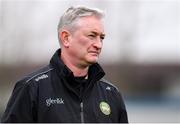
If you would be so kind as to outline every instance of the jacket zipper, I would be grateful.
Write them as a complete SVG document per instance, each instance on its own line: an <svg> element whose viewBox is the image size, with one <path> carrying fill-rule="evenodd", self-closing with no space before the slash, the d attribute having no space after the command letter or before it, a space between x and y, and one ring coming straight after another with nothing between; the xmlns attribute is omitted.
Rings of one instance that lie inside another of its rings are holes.
<svg viewBox="0 0 180 124"><path fill-rule="evenodd" d="M81 123L84 123L84 113L83 106L83 102L81 102L80 105L80 113L81 119Z"/></svg>

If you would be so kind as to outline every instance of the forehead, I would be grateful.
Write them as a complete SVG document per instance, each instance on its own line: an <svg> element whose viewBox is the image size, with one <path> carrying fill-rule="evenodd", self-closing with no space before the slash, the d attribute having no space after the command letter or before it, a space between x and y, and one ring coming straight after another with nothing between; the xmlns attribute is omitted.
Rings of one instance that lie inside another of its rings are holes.
<svg viewBox="0 0 180 124"><path fill-rule="evenodd" d="M85 17L82 17L77 20L77 26L80 30L93 31L101 33L104 33L104 25L103 20L97 17L93 16L89 16Z"/></svg>

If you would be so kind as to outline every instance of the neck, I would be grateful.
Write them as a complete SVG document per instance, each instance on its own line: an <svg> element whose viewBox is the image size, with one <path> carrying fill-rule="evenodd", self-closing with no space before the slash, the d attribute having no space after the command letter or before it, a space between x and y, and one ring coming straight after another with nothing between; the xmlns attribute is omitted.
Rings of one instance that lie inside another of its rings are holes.
<svg viewBox="0 0 180 124"><path fill-rule="evenodd" d="M70 57L67 56L69 55L67 55L63 52L61 52L61 58L65 65L72 71L74 76L77 77L83 76L87 76L89 67L90 66L86 66L78 65L76 61L71 61Z"/></svg>

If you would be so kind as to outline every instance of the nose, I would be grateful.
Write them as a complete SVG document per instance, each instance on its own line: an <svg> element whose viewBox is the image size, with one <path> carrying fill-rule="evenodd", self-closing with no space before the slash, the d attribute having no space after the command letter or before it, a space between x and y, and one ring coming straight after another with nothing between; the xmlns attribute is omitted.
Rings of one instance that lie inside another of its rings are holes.
<svg viewBox="0 0 180 124"><path fill-rule="evenodd" d="M94 48L95 46L97 49L101 49L103 44L102 39L101 38L97 38L96 42L94 42L93 46L94 44Z"/></svg>

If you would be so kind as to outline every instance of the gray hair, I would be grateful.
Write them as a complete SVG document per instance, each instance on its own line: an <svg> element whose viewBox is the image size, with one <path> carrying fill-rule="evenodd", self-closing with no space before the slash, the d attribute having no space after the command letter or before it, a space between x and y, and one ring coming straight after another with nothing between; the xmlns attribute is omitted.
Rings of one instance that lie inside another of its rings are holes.
<svg viewBox="0 0 180 124"><path fill-rule="evenodd" d="M64 11L66 12L61 16L58 26L58 34L61 30L62 32L62 29L66 27L67 28L71 27L69 28L72 29L72 26L75 26L73 25L79 18L89 16L96 16L98 18L102 19L104 16L104 12L101 10L92 8L88 8L83 6L79 6L77 7L71 7L66 10L68 11ZM59 38L59 33L58 36Z"/></svg>

